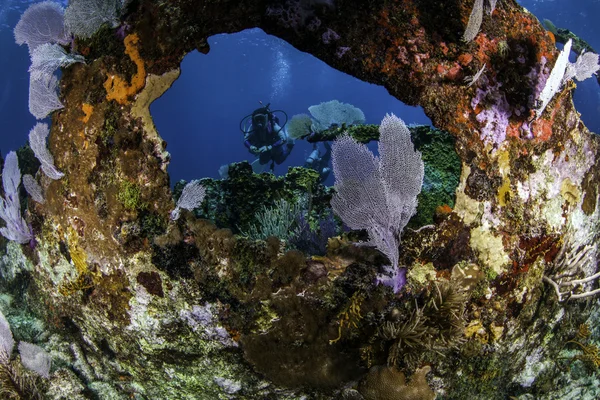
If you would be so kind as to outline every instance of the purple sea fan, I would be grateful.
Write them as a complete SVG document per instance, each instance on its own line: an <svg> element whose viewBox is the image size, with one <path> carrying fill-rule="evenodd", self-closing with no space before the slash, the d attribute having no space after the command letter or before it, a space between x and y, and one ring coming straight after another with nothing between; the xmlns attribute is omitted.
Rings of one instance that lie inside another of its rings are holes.
<svg viewBox="0 0 600 400"><path fill-rule="evenodd" d="M31 79L34 80L42 79L53 74L55 70L61 67L66 67L77 62L84 62L83 56L74 54L67 54L65 50L60 46L56 44L48 44L39 45L31 54L32 64L29 69Z"/></svg>
<svg viewBox="0 0 600 400"><path fill-rule="evenodd" d="M394 293L398 293L406 283L406 268L397 268L395 269L391 266L383 266L385 274L379 274L376 278L376 284L382 284L385 286L391 287Z"/></svg>
<svg viewBox="0 0 600 400"><path fill-rule="evenodd" d="M32 175L27 174L23 176L23 185L28 193L32 199L41 204L42 204L46 201L43 196L43 192L41 187Z"/></svg>
<svg viewBox="0 0 600 400"><path fill-rule="evenodd" d="M65 11L65 25L72 34L79 37L88 38L98 31L103 24L107 24L113 28L118 26L119 18L120 0L71 0Z"/></svg>
<svg viewBox="0 0 600 400"><path fill-rule="evenodd" d="M4 198L0 197L0 217L5 221L6 226L0 229L0 233L6 238L23 244L29 242L34 238L31 230L21 215L19 196L19 192L18 188L21 180L21 173L18 164L18 160L14 150L7 155L2 172L2 176L4 191Z"/></svg>
<svg viewBox="0 0 600 400"><path fill-rule="evenodd" d="M336 192L330 202L334 211L350 229L365 229L369 237L367 244L375 247L390 259L391 265L384 268L391 277L379 276L376 282L392 287L395 293L400 291L405 282L405 272L399 268L399 247L401 234L409 220L416 211L417 197L423 184L424 166L420 152L416 151L411 141L410 132L402 120L393 115L385 115L380 127L379 158L375 156L365 145L358 143L347 134L335 141L332 147L332 159Z"/></svg>

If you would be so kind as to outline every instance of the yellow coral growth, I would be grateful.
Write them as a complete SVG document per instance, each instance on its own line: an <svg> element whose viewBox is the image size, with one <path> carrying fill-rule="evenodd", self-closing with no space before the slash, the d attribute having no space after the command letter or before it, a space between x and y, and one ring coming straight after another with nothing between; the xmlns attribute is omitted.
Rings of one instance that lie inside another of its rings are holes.
<svg viewBox="0 0 600 400"><path fill-rule="evenodd" d="M467 339L473 338L477 339L481 343L485 344L489 342L489 336L487 331L480 320L473 320L466 326L464 332Z"/></svg>
<svg viewBox="0 0 600 400"><path fill-rule="evenodd" d="M580 347L581 354L576 355L572 360L576 360L578 359L582 361L587 365L593 367L591 368L600 369L600 348L596 345L592 343L582 343L582 341L588 340L591 335L591 330L587 324L581 324L578 330L576 339L571 340L566 342L565 345L570 343L575 344Z"/></svg>
<svg viewBox="0 0 600 400"><path fill-rule="evenodd" d="M132 96L139 92L144 87L146 73L144 63L139 53L137 46L140 38L135 34L131 34L125 37L124 42L126 48L125 52L136 65L137 67L137 72L132 78L130 84L118 76L113 75L108 77L104 84L104 86L107 92L107 100L114 100L121 104L126 104L128 100L128 97Z"/></svg>
<svg viewBox="0 0 600 400"><path fill-rule="evenodd" d="M84 250L79 246L77 234L71 227L68 232L67 239L70 255L77 272L77 278L73 281L67 281L62 283L59 288L59 292L64 296L68 296L78 291L87 289L93 287L95 282L98 278L99 275L89 270L87 260L87 256Z"/></svg>
<svg viewBox="0 0 600 400"><path fill-rule="evenodd" d="M93 283L89 280L90 276L88 275L79 275L74 281L70 281L64 282L60 285L59 290L60 294L66 297L71 295L79 291L88 289L93 287Z"/></svg>
<svg viewBox="0 0 600 400"><path fill-rule="evenodd" d="M85 103L83 104L82 105L82 111L83 111L85 115L80 119L85 123L87 123L89 120L92 114L93 110L94 107L90 104Z"/></svg>
<svg viewBox="0 0 600 400"><path fill-rule="evenodd" d="M351 298L349 304L346 309L342 311L339 315L338 336L336 339L329 340L329 345L337 342L341 339L342 335L342 330L344 327L349 328L358 328L358 324L363 316L360 313L360 306L364 300L364 296L356 291Z"/></svg>
<svg viewBox="0 0 600 400"><path fill-rule="evenodd" d="M578 339L586 339L590 337L591 336L591 332L589 327L587 324L583 323L582 325L581 323L578 329L577 336Z"/></svg>
<svg viewBox="0 0 600 400"><path fill-rule="evenodd" d="M79 246L79 242L77 233L72 227L68 227L67 236L67 241L70 255L74 265L78 273L81 274L87 272L87 257L85 251Z"/></svg>
<svg viewBox="0 0 600 400"><path fill-rule="evenodd" d="M69 250L73 263L76 269L79 274L83 274L88 271L87 264L87 257L83 249L79 247L70 247Z"/></svg>
<svg viewBox="0 0 600 400"><path fill-rule="evenodd" d="M578 204L581 196L581 192L577 185L572 182L568 177L562 182L560 190L562 197L568 202L573 205Z"/></svg>
<svg viewBox="0 0 600 400"><path fill-rule="evenodd" d="M512 193L510 185L510 181L508 178L504 178L502 186L498 189L498 201L499 205L503 207L507 205L507 200L509 200Z"/></svg>

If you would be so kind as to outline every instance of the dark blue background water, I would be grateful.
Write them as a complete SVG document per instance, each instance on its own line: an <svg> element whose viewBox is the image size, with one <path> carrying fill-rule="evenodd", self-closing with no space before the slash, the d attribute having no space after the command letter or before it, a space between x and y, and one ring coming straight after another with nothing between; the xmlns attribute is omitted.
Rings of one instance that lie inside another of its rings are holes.
<svg viewBox="0 0 600 400"><path fill-rule="evenodd" d="M409 122L430 123L420 109L406 106L389 95L383 87L366 83L331 68L311 55L300 52L278 38L267 35L257 28L235 34L217 35L208 40L212 48L207 56L195 51L187 56L181 66L181 76L167 93L151 106L151 112L158 130L168 143L168 150L173 156L169 171L173 179L183 178L187 180L204 176L218 177L218 167L234 160L254 159L243 145L243 135L239 128L240 120L260 106L259 101L271 104L271 109L283 109L291 119L294 114L307 113L309 106L334 99L354 105L363 111L368 123L379 123L386 113L394 112ZM297 141L292 153L285 163L275 168L276 173L285 173L289 165L302 165L313 146L303 141ZM285 117L281 113L277 113L282 123Z"/></svg>
<svg viewBox="0 0 600 400"><path fill-rule="evenodd" d="M405 106L389 95L384 88L365 83L329 67L314 57L300 52L281 40L254 29L235 34L215 36L209 39L211 50L207 56L194 51L186 57L181 66L182 73L171 89L151 106L151 112L160 135L167 141L172 160L169 169L172 184L181 179L189 180L209 176L218 178L218 167L230 162L253 158L244 146L239 126L240 119L259 106L259 101L270 103L273 109L284 109L290 117L298 113L308 113L309 106L333 99L352 104L362 109L368 123L379 123L386 113L393 112L408 123L430 123L419 108ZM1 122L0 149L3 155L23 145L36 120L28 112L29 57L27 47L15 45L12 31L21 14L31 2L12 0L0 0L0 118ZM600 1L567 0L545 1L520 1L540 19L549 18L559 27L569 28L590 43L596 50L600 52ZM592 131L600 132L600 89L595 78L576 84L575 101L585 123ZM285 164L276 168L276 173L285 173L288 165L302 165L312 146L299 141Z"/></svg>

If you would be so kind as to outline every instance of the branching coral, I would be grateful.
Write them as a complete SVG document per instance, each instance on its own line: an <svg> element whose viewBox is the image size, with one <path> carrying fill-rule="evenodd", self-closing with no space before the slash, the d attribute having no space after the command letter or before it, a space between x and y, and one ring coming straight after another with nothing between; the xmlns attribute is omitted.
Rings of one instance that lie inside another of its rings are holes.
<svg viewBox="0 0 600 400"><path fill-rule="evenodd" d="M590 269L590 266L597 265L597 247L592 237L577 238L572 232L568 232L561 248L554 261L555 269L559 271L569 271L569 272L556 275L552 277L547 275L542 276L543 281L551 285L556 293L559 303L568 300L583 299L600 294L600 289L591 290L590 287L594 282L600 278L600 271L580 279L570 279L576 274ZM563 288L569 288L565 292Z"/></svg>
<svg viewBox="0 0 600 400"><path fill-rule="evenodd" d="M378 331L378 336L385 341L393 341L388 354L388 365L394 365L402 361L409 365L416 365L426 351L432 351L439 352L445 349L453 347L462 342L464 327L464 309L466 298L465 294L447 281L435 284L431 295L424 306L420 309L416 303L415 308L410 317L396 322L385 322Z"/></svg>

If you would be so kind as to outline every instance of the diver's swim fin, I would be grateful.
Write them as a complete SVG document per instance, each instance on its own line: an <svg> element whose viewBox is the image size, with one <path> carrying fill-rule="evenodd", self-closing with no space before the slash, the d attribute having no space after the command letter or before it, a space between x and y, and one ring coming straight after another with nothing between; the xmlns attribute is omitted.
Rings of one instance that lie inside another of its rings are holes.
<svg viewBox="0 0 600 400"><path fill-rule="evenodd" d="M260 164L260 160L261 159L257 158L251 164L252 169L254 173L259 174L263 172L264 172L265 168L268 165L266 164Z"/></svg>

